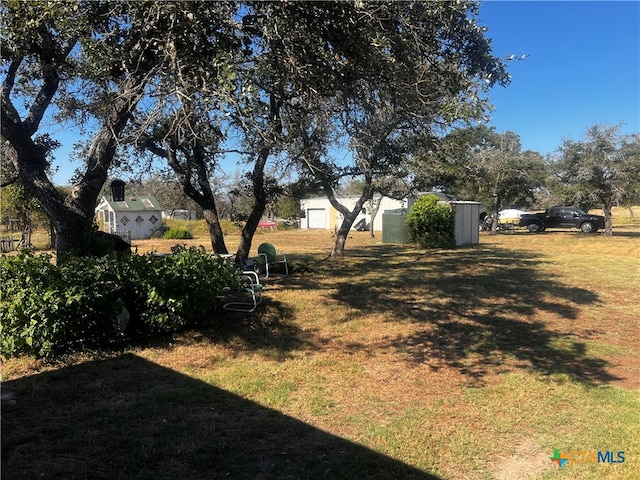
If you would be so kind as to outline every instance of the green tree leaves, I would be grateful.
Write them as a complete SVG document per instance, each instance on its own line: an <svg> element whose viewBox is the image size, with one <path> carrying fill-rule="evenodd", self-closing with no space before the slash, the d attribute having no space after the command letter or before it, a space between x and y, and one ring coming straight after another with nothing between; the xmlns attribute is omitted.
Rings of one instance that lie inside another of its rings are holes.
<svg viewBox="0 0 640 480"><path fill-rule="evenodd" d="M455 211L450 205L439 203L439 198L434 195L426 195L418 198L407 215L406 222L408 232L409 240L417 243L424 248L451 248L455 246Z"/></svg>
<svg viewBox="0 0 640 480"><path fill-rule="evenodd" d="M593 125L587 131L583 141L566 140L559 150L559 159L551 165L559 182L558 188L562 191L567 202L578 204L585 209L602 206L605 216L605 235L612 235L612 226L611 207L627 200L637 199L640 193L638 177L640 179L640 135L620 135L620 125Z"/></svg>

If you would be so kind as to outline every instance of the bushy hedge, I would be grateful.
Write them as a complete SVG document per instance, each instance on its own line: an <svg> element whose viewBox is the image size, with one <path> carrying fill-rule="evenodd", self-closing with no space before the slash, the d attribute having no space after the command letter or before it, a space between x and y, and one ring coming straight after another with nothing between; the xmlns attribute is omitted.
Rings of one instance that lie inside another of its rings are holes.
<svg viewBox="0 0 640 480"><path fill-rule="evenodd" d="M191 239L194 237L189 230L184 228L179 228L173 227L164 233L163 238L168 239Z"/></svg>
<svg viewBox="0 0 640 480"><path fill-rule="evenodd" d="M209 323L216 318L216 296L235 281L235 269L221 259L214 258L202 248L175 247L170 256L143 255L94 257L69 257L58 265L53 264L50 254L36 255L26 249L17 255L0 257L2 280L0 287L0 351L5 358L27 354L39 357L49 357L66 351L103 346L124 337L116 319L125 306L131 317L126 334L146 336L161 332L173 332L202 323Z"/></svg>
<svg viewBox="0 0 640 480"><path fill-rule="evenodd" d="M455 246L455 213L453 209L450 205L438 203L439 199L434 195L427 195L419 197L411 208L406 219L409 240L417 243L424 248L451 248Z"/></svg>

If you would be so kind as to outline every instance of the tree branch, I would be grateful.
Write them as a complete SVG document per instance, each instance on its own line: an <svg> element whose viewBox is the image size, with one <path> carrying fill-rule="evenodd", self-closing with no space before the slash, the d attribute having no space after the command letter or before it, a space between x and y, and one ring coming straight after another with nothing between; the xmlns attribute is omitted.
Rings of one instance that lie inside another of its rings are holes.
<svg viewBox="0 0 640 480"><path fill-rule="evenodd" d="M76 39L71 39L63 49L62 54L56 55L55 50L55 44L48 31L48 41L43 42L44 46L41 53L42 75L43 83L26 118L23 123L26 133L30 136L34 134L38 131L39 125L45 113L58 89L60 76L58 69L60 64L64 61L71 51L76 43Z"/></svg>
<svg viewBox="0 0 640 480"><path fill-rule="evenodd" d="M1 116L2 114L3 124L9 119L9 121L17 125L21 123L21 120L18 112L11 101L10 94L15 83L15 77L18 69L23 60L23 56L18 59L13 60L9 66L6 78L3 82L1 87L2 111Z"/></svg>

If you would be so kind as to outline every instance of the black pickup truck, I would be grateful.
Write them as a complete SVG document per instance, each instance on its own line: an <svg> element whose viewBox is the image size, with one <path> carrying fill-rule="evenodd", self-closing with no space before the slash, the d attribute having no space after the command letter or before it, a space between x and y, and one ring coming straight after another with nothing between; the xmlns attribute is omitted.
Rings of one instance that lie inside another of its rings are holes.
<svg viewBox="0 0 640 480"><path fill-rule="evenodd" d="M519 226L527 228L531 232L538 232L543 231L549 228L579 229L585 233L594 233L598 230L604 228L605 224L604 217L600 215L590 215L579 209L574 207L553 207L548 209L543 213L523 214L520 218Z"/></svg>

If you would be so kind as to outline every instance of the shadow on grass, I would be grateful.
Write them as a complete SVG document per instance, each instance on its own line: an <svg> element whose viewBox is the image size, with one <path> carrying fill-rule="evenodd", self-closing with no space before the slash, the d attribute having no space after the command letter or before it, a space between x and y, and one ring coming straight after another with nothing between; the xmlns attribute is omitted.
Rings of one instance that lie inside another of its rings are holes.
<svg viewBox="0 0 640 480"><path fill-rule="evenodd" d="M128 347L141 348L173 348L177 345L186 345L196 343L205 339L210 342L223 344L231 350L245 351L250 350L262 350L268 357L276 359L284 359L289 357L293 351L313 347L308 334L304 333L295 323L292 308L270 297L267 290L264 300L254 312L245 312L227 311L222 308L223 304L232 298L216 298L218 306L217 314L210 318L205 318L198 324L178 333L156 334L149 336L136 337L123 340L119 352ZM119 351L114 347L105 351L113 353Z"/></svg>
<svg viewBox="0 0 640 480"><path fill-rule="evenodd" d="M28 479L204 479L269 479L330 478L415 479L434 480L438 478L393 459L215 387L160 366L131 354L112 359L92 362L6 382L2 388L13 393L16 404L2 407L2 478L17 480Z"/></svg>
<svg viewBox="0 0 640 480"><path fill-rule="evenodd" d="M639 238L640 238L640 232L639 230L631 231L633 230L617 229L619 228L613 230L613 235L617 237Z"/></svg>
<svg viewBox="0 0 640 480"><path fill-rule="evenodd" d="M294 322L295 318L293 310L281 302L274 300L267 289L265 293L265 299L254 312L249 313L225 311L219 322L210 328L201 329L200 332L210 340L217 343L224 343L228 348L242 351L251 350L262 350L273 358L283 359L289 357L292 352L313 347L313 343L308 333L304 333Z"/></svg>
<svg viewBox="0 0 640 480"><path fill-rule="evenodd" d="M608 382L616 379L606 371L607 362L589 355L585 344L579 341L570 328L563 330L549 324L557 317L570 321L577 320L581 306L601 303L595 292L565 284L543 272L539 265L549 261L541 254L516 252L495 246L479 246L416 255L408 246L378 246L352 252L351 268L333 286L338 290L332 296L334 300L358 310L388 314L389 320L414 322L420 325L414 334L391 339L390 343L413 362L430 365L434 370L444 365L455 367L475 381L481 380L490 369L500 371L502 364L532 369L545 374L566 373L583 382Z"/></svg>
<svg viewBox="0 0 640 480"><path fill-rule="evenodd" d="M223 305L229 302L242 302L245 309L253 307L252 297L244 292L225 291L211 301L216 303L215 313L210 317L201 317L200 322L178 333L160 334L132 339L130 344L139 348L171 348L175 345L190 344L205 339L211 342L223 344L232 350L244 351L251 350L261 350L270 357L284 359L289 357L291 352L306 348L313 347L308 336L296 325L294 312L292 308L276 299L274 293L281 289L286 277L275 275L266 280L261 279L264 286L263 299L254 311L224 310Z"/></svg>

